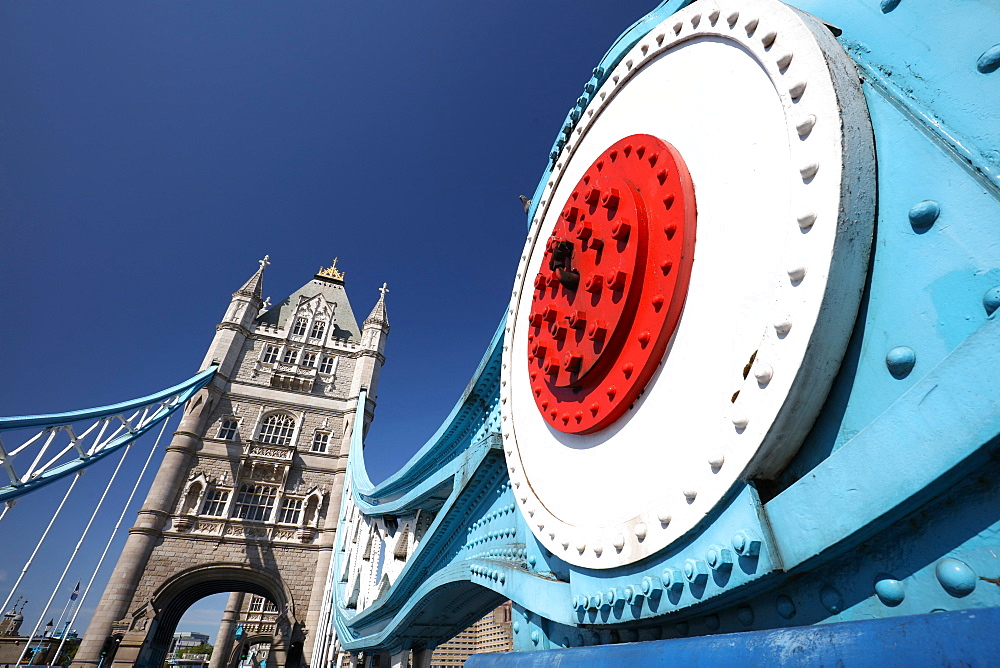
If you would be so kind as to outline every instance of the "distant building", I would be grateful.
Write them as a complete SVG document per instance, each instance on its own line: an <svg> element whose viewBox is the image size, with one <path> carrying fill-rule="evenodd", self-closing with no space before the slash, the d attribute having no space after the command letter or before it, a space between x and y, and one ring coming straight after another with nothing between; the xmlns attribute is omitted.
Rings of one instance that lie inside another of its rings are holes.
<svg viewBox="0 0 1000 668"><path fill-rule="evenodd" d="M209 643L209 636L205 634L189 632L191 633L175 633L172 638L168 653L174 655L184 649Z"/></svg>
<svg viewBox="0 0 1000 668"><path fill-rule="evenodd" d="M451 640L436 648L431 659L431 668L451 668L464 665L465 661L473 654L484 653L507 652L512 651L511 603L508 601L495 609L471 626L457 635Z"/></svg>

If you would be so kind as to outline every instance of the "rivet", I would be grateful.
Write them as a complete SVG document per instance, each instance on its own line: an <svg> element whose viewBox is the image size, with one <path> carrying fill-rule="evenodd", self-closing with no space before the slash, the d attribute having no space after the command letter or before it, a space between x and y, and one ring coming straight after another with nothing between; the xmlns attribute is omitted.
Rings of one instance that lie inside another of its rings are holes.
<svg viewBox="0 0 1000 668"><path fill-rule="evenodd" d="M778 614L785 619L789 619L796 614L796 608L791 598L786 595L779 595L775 602L775 607Z"/></svg>
<svg viewBox="0 0 1000 668"><path fill-rule="evenodd" d="M793 53L787 53L780 57L775 61L778 66L780 71L784 72L789 66L791 62L793 57ZM801 131L800 134L801 137Z"/></svg>
<svg viewBox="0 0 1000 668"><path fill-rule="evenodd" d="M814 177L817 172L819 168L818 163L810 163L800 168L800 173L803 180L808 180Z"/></svg>
<svg viewBox="0 0 1000 668"><path fill-rule="evenodd" d="M638 540L641 542L644 540L647 534L647 528L645 523L640 522L634 526L634 532Z"/></svg>
<svg viewBox="0 0 1000 668"><path fill-rule="evenodd" d="M592 548L594 553L595 553L595 556L599 558L602 555L603 551L603 547L599 545Z"/></svg>
<svg viewBox="0 0 1000 668"><path fill-rule="evenodd" d="M800 215L796 218L799 225L801 229L808 229L812 227L816 220L816 214L811 212Z"/></svg>
<svg viewBox="0 0 1000 668"><path fill-rule="evenodd" d="M734 26L737 22L739 18L739 12L737 11L731 13L727 18L727 22L730 26L730 27Z"/></svg>
<svg viewBox="0 0 1000 668"><path fill-rule="evenodd" d="M581 542L577 544L576 548L579 553L582 554L586 551L586 543L582 542Z"/></svg>
<svg viewBox="0 0 1000 668"><path fill-rule="evenodd" d="M888 369L892 376L898 379L902 379L909 375L915 365L916 355L913 349L906 346L898 346L888 351L886 358L886 364Z"/></svg>
<svg viewBox="0 0 1000 668"><path fill-rule="evenodd" d="M699 24L701 19L701 15L700 14L696 14L692 16L691 21L692 27L693 27L697 28Z"/></svg>
<svg viewBox="0 0 1000 668"><path fill-rule="evenodd" d="M769 49L773 44L775 40L777 35L775 31L770 31L764 35L761 39L761 41L765 49Z"/></svg>
<svg viewBox="0 0 1000 668"><path fill-rule="evenodd" d="M788 318L779 321L775 323L774 327L777 333L782 336L786 335L790 331L792 324Z"/></svg>
<svg viewBox="0 0 1000 668"><path fill-rule="evenodd" d="M759 21L757 18L754 18L745 25L745 30L748 37L753 35L753 34L757 28Z"/></svg>
<svg viewBox="0 0 1000 668"><path fill-rule="evenodd" d="M732 417L732 422L736 429L745 429L748 425L749 420L747 416L741 414L737 414Z"/></svg>
<svg viewBox="0 0 1000 668"><path fill-rule="evenodd" d="M891 577L887 577L877 581L874 586L875 592L879 599L887 606L894 607L902 603L905 597L905 589L903 583Z"/></svg>
<svg viewBox="0 0 1000 668"><path fill-rule="evenodd" d="M983 297L983 303L987 316L990 316L1000 308L1000 286L996 286L986 292Z"/></svg>
<svg viewBox="0 0 1000 668"><path fill-rule="evenodd" d="M796 127L797 132L800 137L804 138L810 134L817 120L815 115L810 114L800 121Z"/></svg>
<svg viewBox="0 0 1000 668"><path fill-rule="evenodd" d="M671 513L664 511L662 511L657 514L657 518L661 525L665 526L669 524L672 518Z"/></svg>
<svg viewBox="0 0 1000 668"><path fill-rule="evenodd" d="M683 28L683 23L678 22L673 26L673 30L675 34L675 35L680 33Z"/></svg>
<svg viewBox="0 0 1000 668"><path fill-rule="evenodd" d="M686 489L682 492L689 503L694 501L697 495L697 490L693 489Z"/></svg>
<svg viewBox="0 0 1000 668"><path fill-rule="evenodd" d="M830 612L836 614L842 611L844 607L844 601L840 591L829 585L824 585L819 592L821 604Z"/></svg>
<svg viewBox="0 0 1000 668"><path fill-rule="evenodd" d="M888 13L894 10L899 4L901 0L881 0L880 8L883 13Z"/></svg>
<svg viewBox="0 0 1000 668"><path fill-rule="evenodd" d="M803 266L799 266L788 270L789 277L793 284L797 284L801 282L804 278L806 274L806 268Z"/></svg>
<svg viewBox="0 0 1000 668"><path fill-rule="evenodd" d="M807 85L807 82L803 81L800 81L789 88L789 93L792 99L796 101L803 95Z"/></svg>
<svg viewBox="0 0 1000 668"><path fill-rule="evenodd" d="M964 562L953 558L946 558L939 561L934 569L937 578L945 590L954 597L963 597L969 595L974 591L978 579L970 566Z"/></svg>
<svg viewBox="0 0 1000 668"><path fill-rule="evenodd" d="M616 550L616 551L620 552L624 547L625 542L623 534L618 533L613 540L613 546Z"/></svg>
<svg viewBox="0 0 1000 668"><path fill-rule="evenodd" d="M716 9L709 14L709 19L712 25L714 26L718 19L720 15L720 10Z"/></svg>
<svg viewBox="0 0 1000 668"><path fill-rule="evenodd" d="M537 630L533 630L530 635L531 640L533 644L538 644L540 640L540 635L538 631Z"/></svg>
<svg viewBox="0 0 1000 668"><path fill-rule="evenodd" d="M651 333L648 331L644 331L639 334L638 339L642 347L646 347L651 339Z"/></svg>
<svg viewBox="0 0 1000 668"><path fill-rule="evenodd" d="M977 62L977 68L979 72L986 74L996 71L1000 66L1000 44L996 44L981 55Z"/></svg>
<svg viewBox="0 0 1000 668"><path fill-rule="evenodd" d="M721 469L725 461L725 456L721 453L717 453L709 458L708 462L711 468L716 469Z"/></svg>
<svg viewBox="0 0 1000 668"><path fill-rule="evenodd" d="M520 629L520 622L519 620L515 620L512 624L512 628L514 632L515 633L519 633Z"/></svg>
<svg viewBox="0 0 1000 668"><path fill-rule="evenodd" d="M746 605L743 605L738 608L736 612L737 619L745 626L751 626L754 621L754 614L752 608Z"/></svg>
<svg viewBox="0 0 1000 668"><path fill-rule="evenodd" d="M720 618L715 614L710 614L704 618L704 622L706 626L710 632L714 632L718 630L721 625Z"/></svg>
<svg viewBox="0 0 1000 668"><path fill-rule="evenodd" d="M754 365L753 371L756 379L761 385L765 385L769 383L773 376L773 368L768 364L763 362L759 362Z"/></svg>
<svg viewBox="0 0 1000 668"><path fill-rule="evenodd" d="M941 210L939 203L932 200L924 200L912 206L908 214L911 226L917 231L927 230L939 217Z"/></svg>

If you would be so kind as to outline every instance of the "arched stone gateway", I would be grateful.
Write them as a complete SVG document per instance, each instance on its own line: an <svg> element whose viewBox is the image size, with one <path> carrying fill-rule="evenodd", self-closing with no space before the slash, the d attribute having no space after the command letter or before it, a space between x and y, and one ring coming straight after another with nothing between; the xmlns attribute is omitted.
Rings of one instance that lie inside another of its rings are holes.
<svg viewBox="0 0 1000 668"><path fill-rule="evenodd" d="M305 634L302 623L296 619L294 597L281 580L265 569L241 564L215 564L188 569L171 578L160 587L149 603L133 613L131 629L122 636L115 663L131 662L135 666L157 667L162 665L177 625L186 610L195 602L207 596L225 592L235 592L255 594L272 602L279 611L273 633L268 636L257 635L245 641L269 642L268 665L287 666L299 666ZM223 666L233 665L232 647L218 647Z"/></svg>
<svg viewBox="0 0 1000 668"><path fill-rule="evenodd" d="M211 382L190 400L75 658L74 668L126 668L133 665L160 668L179 619L192 603L211 594L231 592L217 638L211 668L229 668L245 638L234 644L236 628L268 643L268 667L323 665L334 640L330 630L332 552L350 440L353 429L366 430L373 416L375 395L389 328L383 294L359 328L345 291L342 271L321 268L311 281L274 307L265 306L261 290L266 257L259 269L235 294L201 367L219 366ZM359 414L357 400L365 389L368 398Z"/></svg>

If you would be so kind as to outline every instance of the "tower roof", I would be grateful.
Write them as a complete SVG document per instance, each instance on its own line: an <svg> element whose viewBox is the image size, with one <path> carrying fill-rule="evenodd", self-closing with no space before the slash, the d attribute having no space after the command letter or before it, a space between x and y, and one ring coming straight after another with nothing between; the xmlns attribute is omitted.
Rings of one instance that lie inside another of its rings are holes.
<svg viewBox="0 0 1000 668"><path fill-rule="evenodd" d="M278 326L287 325L287 320L294 316L302 302L320 295L334 307L335 320L332 324L334 335L340 338L355 339L360 338L360 330L348 298L344 284L344 272L336 269L336 258L329 269L321 268L312 280L259 316L256 322Z"/></svg>
<svg viewBox="0 0 1000 668"><path fill-rule="evenodd" d="M265 255L263 259L259 261L259 268L233 296L241 296L254 297L258 299L262 299L262 287L263 273L265 266L269 265L269 255Z"/></svg>
<svg viewBox="0 0 1000 668"><path fill-rule="evenodd" d="M373 324L380 324L389 325L385 303L385 294L389 291L385 282L380 289L381 294L379 299L368 317L364 321L364 325Z"/></svg>

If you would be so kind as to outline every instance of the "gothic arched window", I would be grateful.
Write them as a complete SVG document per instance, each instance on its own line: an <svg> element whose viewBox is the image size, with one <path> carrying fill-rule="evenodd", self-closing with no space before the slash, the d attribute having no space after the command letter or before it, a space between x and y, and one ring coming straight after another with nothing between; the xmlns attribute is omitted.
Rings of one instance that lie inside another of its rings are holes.
<svg viewBox="0 0 1000 668"><path fill-rule="evenodd" d="M295 427L295 420L291 415L285 414L274 414L265 418L261 424L258 440L264 443L279 445L287 445L291 443Z"/></svg>

